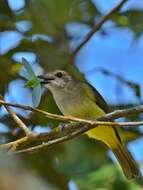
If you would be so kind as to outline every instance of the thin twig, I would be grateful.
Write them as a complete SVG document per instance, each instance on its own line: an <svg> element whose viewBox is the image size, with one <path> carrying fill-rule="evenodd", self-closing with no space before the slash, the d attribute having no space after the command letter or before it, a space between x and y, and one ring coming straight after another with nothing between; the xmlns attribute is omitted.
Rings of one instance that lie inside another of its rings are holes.
<svg viewBox="0 0 143 190"><path fill-rule="evenodd" d="M34 108L30 106L18 104L11 103L0 100L0 104L15 107L20 108L26 110L33 111L37 113L41 114L51 119L62 121L71 121L87 123L93 125L101 124L104 125L118 125L117 123L111 122L105 122L104 124L104 121L114 120L118 118L125 117L132 115L143 113L143 105L136 106L131 108L119 110L116 110L110 113L106 114L103 116L96 119L96 121L94 120L90 120L82 119L71 116L64 116L56 114L54 114L38 109ZM101 122L97 123L97 121L102 121L102 124ZM126 122L124 122L123 125L126 125ZM122 124L118 124L121 125L122 127ZM130 124L132 125L131 122ZM136 123L135 124L136 126Z"/></svg>
<svg viewBox="0 0 143 190"><path fill-rule="evenodd" d="M14 152L14 154L29 153L31 153L40 149L42 149L49 146L60 143L64 142L73 138L80 135L81 134L85 132L86 132L87 129L86 128L83 130L79 129L69 134L59 138L52 140L49 141L45 143L44 141L42 144L32 147L17 151Z"/></svg>
<svg viewBox="0 0 143 190"><path fill-rule="evenodd" d="M103 16L103 17L98 23L94 25L92 29L87 35L83 42L73 51L72 56L73 56L75 57L80 50L91 38L103 25L107 20L111 18L113 14L119 10L127 0L121 0L121 2L110 11L107 15Z"/></svg>
<svg viewBox="0 0 143 190"><path fill-rule="evenodd" d="M30 136L32 133L24 123L17 115L8 105L4 105L4 106L10 115L18 126L20 128L25 132L26 136ZM0 94L0 101L3 101L3 98Z"/></svg>
<svg viewBox="0 0 143 190"><path fill-rule="evenodd" d="M2 100L0 100L0 104L3 105L5 105L15 107L26 110L32 111L43 115L49 118L50 119L54 119L63 121L67 120L65 121L72 121L71 117L68 116L68 117L56 114L49 113L45 111L35 108L34 108L30 106L18 104L11 103L9 102L5 102Z"/></svg>
<svg viewBox="0 0 143 190"><path fill-rule="evenodd" d="M132 107L127 109L124 109L116 110L112 112L105 115L98 119L99 120L107 121L108 120L114 120L122 117L126 117L139 114L143 113L143 105L139 105L139 106Z"/></svg>

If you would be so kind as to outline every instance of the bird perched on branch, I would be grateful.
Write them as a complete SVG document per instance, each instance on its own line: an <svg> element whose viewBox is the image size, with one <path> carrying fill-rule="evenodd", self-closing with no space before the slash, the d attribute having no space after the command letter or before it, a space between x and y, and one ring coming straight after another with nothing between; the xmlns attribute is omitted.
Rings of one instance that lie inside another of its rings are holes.
<svg viewBox="0 0 143 190"><path fill-rule="evenodd" d="M103 98L96 89L86 82L82 82L75 79L69 74L65 71L61 70L56 70L39 77L41 81L45 88L48 88L51 92L57 105L61 111L64 115L68 115L84 119L95 119L104 115L109 112L109 108L107 104ZM86 134L90 137L101 141L107 145L112 151L116 157L119 162L125 176L129 179L138 177L140 173L136 163L127 150L123 144L116 127L110 126L101 125L87 131Z"/></svg>

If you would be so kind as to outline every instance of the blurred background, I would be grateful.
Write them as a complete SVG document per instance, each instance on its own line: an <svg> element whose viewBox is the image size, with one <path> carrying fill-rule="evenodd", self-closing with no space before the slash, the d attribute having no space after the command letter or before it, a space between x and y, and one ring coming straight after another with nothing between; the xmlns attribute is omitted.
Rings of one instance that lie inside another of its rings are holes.
<svg viewBox="0 0 143 190"><path fill-rule="evenodd" d="M55 69L65 69L69 71L77 77L85 77L88 82L98 89L110 106L112 110L120 108L126 108L141 104L143 100L143 27L143 0L128 0L119 12L114 14L90 40L74 57L72 53L85 38L87 34L95 23L99 21L103 15L107 14L112 8L120 2L119 0L31 0L0 0L0 94L2 94L6 101L28 105L32 105L31 89L24 88L25 81L24 78L24 70L21 70L21 61L23 56L27 59L36 73L39 74ZM59 145L55 145L39 152L31 154L26 154L12 158L1 153L0 160L0 178L1 190L19 190L26 189L31 190L35 189L42 190L46 189L53 190L124 190L139 190L143 188L143 183L142 179L127 181L124 177L112 153L101 143L88 138L84 135ZM143 175L143 129L141 125L139 127L120 129L120 132L124 141L139 165L140 169ZM14 109L19 116L31 130L38 132L47 132L58 125L58 121L49 120L38 115L18 109ZM0 143L6 143L21 137L23 134L17 127L4 108L0 107ZM39 108L54 113L60 113L53 100L49 92L44 92ZM142 120L143 115L138 115L119 120L122 121Z"/></svg>

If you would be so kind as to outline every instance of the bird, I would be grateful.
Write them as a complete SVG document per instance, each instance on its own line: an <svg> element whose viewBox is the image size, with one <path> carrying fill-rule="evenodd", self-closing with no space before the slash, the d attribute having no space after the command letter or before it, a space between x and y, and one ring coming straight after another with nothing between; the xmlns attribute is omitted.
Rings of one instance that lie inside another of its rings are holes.
<svg viewBox="0 0 143 190"><path fill-rule="evenodd" d="M98 91L91 85L88 82L75 79L71 74L64 70L55 70L39 76L38 77L41 83L46 88L51 92L56 103L59 109L63 115L76 117L81 119L85 119L94 120L99 117L103 116L107 113L110 112L110 108L104 99ZM136 178L140 176L140 172L137 165L135 161L127 149L122 141L118 131L116 127L103 125L99 125L85 132L88 137L101 141L106 144L109 149L113 152L119 163L121 167L123 172L127 179L132 179Z"/></svg>

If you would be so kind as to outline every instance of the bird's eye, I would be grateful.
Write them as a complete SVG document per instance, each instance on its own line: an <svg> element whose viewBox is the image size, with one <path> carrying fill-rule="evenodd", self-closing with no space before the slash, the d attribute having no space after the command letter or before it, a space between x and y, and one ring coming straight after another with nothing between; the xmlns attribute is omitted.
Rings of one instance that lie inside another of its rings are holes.
<svg viewBox="0 0 143 190"><path fill-rule="evenodd" d="M57 72L56 75L56 77L61 78L62 78L63 75L62 72Z"/></svg>

